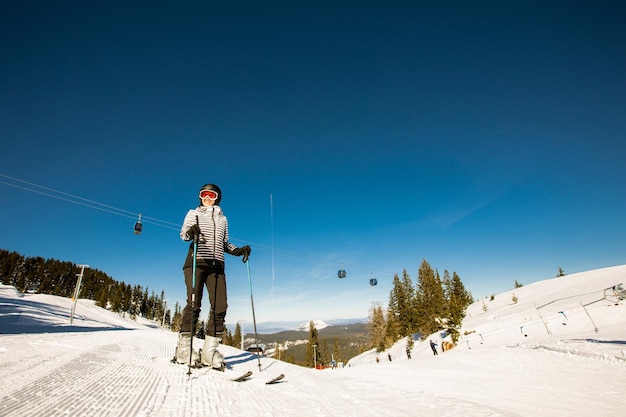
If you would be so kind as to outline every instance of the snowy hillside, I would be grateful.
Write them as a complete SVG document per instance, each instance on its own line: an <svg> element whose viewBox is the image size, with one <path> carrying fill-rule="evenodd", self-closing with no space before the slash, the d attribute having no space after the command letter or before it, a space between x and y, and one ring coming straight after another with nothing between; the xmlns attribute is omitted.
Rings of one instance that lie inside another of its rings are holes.
<svg viewBox="0 0 626 417"><path fill-rule="evenodd" d="M536 282L473 304L464 323L463 337L454 349L441 353L442 335L433 335L423 342L416 342L408 360L403 340L381 355L370 351L352 359L348 368L316 371L257 356L227 346L221 348L231 369L224 374L204 369L194 370L189 378L186 367L170 364L177 336L150 323L133 321L96 307L92 301L79 300L73 325L69 325L70 300L46 295L18 294L12 287L0 286L0 415L5 416L297 416L418 416L422 417L461 416L465 417L490 416L623 416L626 408L626 313L625 302L616 297L611 287L626 282L626 265ZM252 369L253 379L238 384L225 378ZM287 376L280 384L266 385L265 381L283 372ZM438 342L438 356L433 355L428 339Z"/></svg>

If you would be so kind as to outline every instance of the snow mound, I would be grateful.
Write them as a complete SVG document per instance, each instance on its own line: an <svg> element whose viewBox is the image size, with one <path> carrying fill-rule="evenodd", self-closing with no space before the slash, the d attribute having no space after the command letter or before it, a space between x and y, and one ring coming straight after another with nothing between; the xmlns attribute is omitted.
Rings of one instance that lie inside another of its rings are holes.
<svg viewBox="0 0 626 417"><path fill-rule="evenodd" d="M329 324L321 320L312 320L314 327L318 330L320 330L329 326ZM309 331L310 329L310 322L306 322L301 325L294 330L298 331Z"/></svg>

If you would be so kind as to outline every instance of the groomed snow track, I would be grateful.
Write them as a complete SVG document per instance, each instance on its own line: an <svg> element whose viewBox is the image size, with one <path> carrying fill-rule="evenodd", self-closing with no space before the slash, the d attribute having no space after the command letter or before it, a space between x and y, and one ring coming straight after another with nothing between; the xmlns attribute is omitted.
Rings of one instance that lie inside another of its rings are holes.
<svg viewBox="0 0 626 417"><path fill-rule="evenodd" d="M306 369L262 358L263 371L259 373L256 356L226 346L222 348L232 369L225 374L205 368L193 369L190 377L185 366L170 364L177 336L169 332L154 330L106 330L84 333L43 333L35 340L18 335L4 337L24 338L24 350L20 352L3 352L4 363L0 372L1 384L0 415L4 417L31 416L46 417L69 416L112 417L251 416L259 417L296 415L303 416L396 416L423 410L440 410L450 416L465 415L512 416L504 412L471 402L435 397L408 389L403 400L385 401L389 393L372 381L346 380ZM241 374L245 369L255 372L250 381L240 383L229 381L227 376ZM265 385L266 381L281 373L288 375L283 382L273 385Z"/></svg>

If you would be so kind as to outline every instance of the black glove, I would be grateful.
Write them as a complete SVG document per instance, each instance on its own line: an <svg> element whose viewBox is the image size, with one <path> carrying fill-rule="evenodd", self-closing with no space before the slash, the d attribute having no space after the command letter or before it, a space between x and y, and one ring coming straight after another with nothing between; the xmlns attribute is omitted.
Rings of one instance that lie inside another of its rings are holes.
<svg viewBox="0 0 626 417"><path fill-rule="evenodd" d="M200 229L198 225L199 224L194 224L188 229L187 233L190 238L190 239L195 241L196 239L200 234Z"/></svg>
<svg viewBox="0 0 626 417"><path fill-rule="evenodd" d="M234 250L233 253L236 256L242 256L243 254L242 262L245 263L248 261L249 256L251 252L251 250L250 246L246 245L246 246L241 247Z"/></svg>

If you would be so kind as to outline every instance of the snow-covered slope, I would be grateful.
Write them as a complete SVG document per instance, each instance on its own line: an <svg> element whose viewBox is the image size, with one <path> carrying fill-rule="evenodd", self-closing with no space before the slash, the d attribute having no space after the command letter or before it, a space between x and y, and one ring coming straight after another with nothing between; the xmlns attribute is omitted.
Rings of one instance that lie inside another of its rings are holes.
<svg viewBox="0 0 626 417"><path fill-rule="evenodd" d="M313 323L316 330L320 330L329 326L330 325L321 320L312 320ZM307 322L302 324L295 329L297 331L306 331L306 332L310 331L310 322Z"/></svg>
<svg viewBox="0 0 626 417"><path fill-rule="evenodd" d="M369 351L351 360L348 368L319 371L302 368L225 346L221 348L231 368L226 374L202 369L187 375L187 367L170 365L177 335L145 321L136 322L98 308L89 300L79 300L73 325L69 326L70 299L42 295L18 294L12 287L0 286L0 415L5 416L290 416L465 416L622 416L626 407L626 306L606 288L626 282L626 265L537 282L475 303L468 310L460 343L453 349L434 356L427 342L416 342L410 360L406 356L404 340L381 354ZM250 369L255 373L249 382L233 383L224 378ZM283 383L265 386L265 381L282 372L287 376ZM441 335L431 335L434 340L441 346Z"/></svg>

